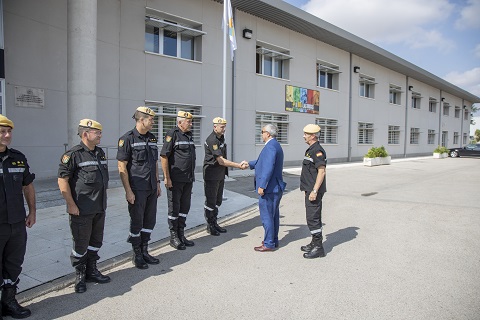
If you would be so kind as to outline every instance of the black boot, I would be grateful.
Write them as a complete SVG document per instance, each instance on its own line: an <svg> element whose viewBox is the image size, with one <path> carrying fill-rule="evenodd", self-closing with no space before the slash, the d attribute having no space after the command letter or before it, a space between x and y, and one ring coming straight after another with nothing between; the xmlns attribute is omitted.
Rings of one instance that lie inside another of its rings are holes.
<svg viewBox="0 0 480 320"><path fill-rule="evenodd" d="M220 227L215 219L214 224L214 226L216 230L220 233L226 233L227 231L226 229L221 227L221 225Z"/></svg>
<svg viewBox="0 0 480 320"><path fill-rule="evenodd" d="M322 242L323 238L321 234L321 233L317 235L314 235L312 240L313 244L313 247L311 251L303 254L304 258L309 259L311 259L321 257L325 257L325 253Z"/></svg>
<svg viewBox="0 0 480 320"><path fill-rule="evenodd" d="M10 286L6 287L3 287L2 298L1 296L2 308L2 314L8 316L8 315L16 319L21 319L29 317L31 314L30 310L19 305L19 304L15 298L16 292L16 286Z"/></svg>
<svg viewBox="0 0 480 320"><path fill-rule="evenodd" d="M310 243L304 246L301 246L301 251L305 252L309 252L313 249L314 245L313 241L313 237L312 235L312 239Z"/></svg>
<svg viewBox="0 0 480 320"><path fill-rule="evenodd" d="M190 247L194 246L194 242L187 239L184 234L184 228L180 228L179 226L178 231L178 236L181 241L185 246Z"/></svg>
<svg viewBox="0 0 480 320"><path fill-rule="evenodd" d="M152 256L148 253L148 242L142 242L141 247L141 249L143 256L144 261L148 264L159 264L160 262L160 260Z"/></svg>
<svg viewBox="0 0 480 320"><path fill-rule="evenodd" d="M148 269L148 265L144 260L141 248L139 244L134 245L132 244L133 249L133 253L132 262L136 268L141 269Z"/></svg>
<svg viewBox="0 0 480 320"><path fill-rule="evenodd" d="M208 234L215 236L219 236L220 234L215 227L213 223L208 223L207 226L206 230Z"/></svg>
<svg viewBox="0 0 480 320"><path fill-rule="evenodd" d="M83 293L87 290L85 280L86 270L86 266L84 263L80 264L75 267L76 271L75 288L75 292L78 293Z"/></svg>
<svg viewBox="0 0 480 320"><path fill-rule="evenodd" d="M91 259L87 260L86 270L86 274L85 278L86 282L107 283L111 280L109 276L104 275L98 270L97 265L97 261L94 259Z"/></svg>
<svg viewBox="0 0 480 320"><path fill-rule="evenodd" d="M186 248L186 247L179 238L176 230L170 230L170 245L174 248L178 250L185 250Z"/></svg>

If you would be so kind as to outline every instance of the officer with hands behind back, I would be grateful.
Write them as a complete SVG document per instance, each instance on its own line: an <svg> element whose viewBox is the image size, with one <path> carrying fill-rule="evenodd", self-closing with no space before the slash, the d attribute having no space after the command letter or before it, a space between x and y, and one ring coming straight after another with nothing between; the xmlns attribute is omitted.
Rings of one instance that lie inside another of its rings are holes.
<svg viewBox="0 0 480 320"><path fill-rule="evenodd" d="M325 256L322 240L323 240L322 233L323 228L321 215L322 211L322 200L323 196L326 191L326 173L327 157L325 151L318 141L318 135L320 131L320 127L315 124L309 124L303 128L303 136L305 141L309 146L305 153L304 159L302 164L302 168L300 180L300 190L305 193L306 218L308 227L312 236L311 242L307 245L301 247L301 250L305 252L303 256L308 259L316 258Z"/></svg>
<svg viewBox="0 0 480 320"><path fill-rule="evenodd" d="M151 132L154 122L155 112L151 109L144 106L139 106L133 116L136 122L134 128L126 133L119 139L117 156L119 173L126 193L126 198L131 219L130 228L130 233L127 241L131 243L133 248L133 256L132 261L135 266L140 269L147 269L149 264L159 264L159 260L148 253L148 243L151 237L151 233L156 223L157 205L157 199L161 194L159 179L158 164L158 154L157 139Z"/></svg>
<svg viewBox="0 0 480 320"><path fill-rule="evenodd" d="M107 203L107 190L109 178L107 160L104 152L99 146L102 133L102 126L99 122L89 119L82 119L78 127L78 134L81 139L80 143L68 151L62 156L58 172L58 183L60 191L66 202L73 242L73 247L70 257L72 265L76 270L75 292L82 293L87 291L86 282L106 283L110 282L110 277L101 274L97 268L98 252L103 242L105 218Z"/></svg>
<svg viewBox="0 0 480 320"><path fill-rule="evenodd" d="M0 114L0 258L0 287L2 288L0 318L4 315L9 315L15 318L25 318L31 316L31 311L19 305L15 297L26 249L27 234L26 227L32 228L36 221L36 214L35 191L33 183L35 175L30 172L26 157L19 151L8 147L11 143L14 126L13 121ZM24 205L24 196L27 203L29 212L27 217Z"/></svg>

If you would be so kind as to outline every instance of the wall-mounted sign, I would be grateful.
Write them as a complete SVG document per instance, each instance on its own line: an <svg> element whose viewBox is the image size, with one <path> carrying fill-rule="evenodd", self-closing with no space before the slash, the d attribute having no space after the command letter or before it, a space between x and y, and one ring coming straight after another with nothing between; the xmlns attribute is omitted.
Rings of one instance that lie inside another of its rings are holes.
<svg viewBox="0 0 480 320"><path fill-rule="evenodd" d="M319 114L319 103L320 93L318 90L314 90L292 86L287 84L285 88L286 95L285 108L286 111L308 113L315 114Z"/></svg>
<svg viewBox="0 0 480 320"><path fill-rule="evenodd" d="M15 106L21 107L25 107L44 108L44 102L45 98L44 93L44 89L33 88L29 88L25 87L15 86Z"/></svg>

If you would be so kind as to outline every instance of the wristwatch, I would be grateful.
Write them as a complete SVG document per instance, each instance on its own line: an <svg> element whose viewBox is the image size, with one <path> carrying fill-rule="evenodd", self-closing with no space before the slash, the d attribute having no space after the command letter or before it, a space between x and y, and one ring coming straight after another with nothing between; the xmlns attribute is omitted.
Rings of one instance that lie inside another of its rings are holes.
<svg viewBox="0 0 480 320"><path fill-rule="evenodd" d="M315 189L314 189L311 191L315 194L317 194L317 190Z"/></svg>

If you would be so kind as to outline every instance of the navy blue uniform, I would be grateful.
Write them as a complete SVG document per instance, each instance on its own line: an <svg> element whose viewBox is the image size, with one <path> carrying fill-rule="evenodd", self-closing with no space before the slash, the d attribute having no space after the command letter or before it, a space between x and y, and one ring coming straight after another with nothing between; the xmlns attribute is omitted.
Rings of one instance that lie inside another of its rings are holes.
<svg viewBox="0 0 480 320"><path fill-rule="evenodd" d="M140 134L136 128L134 128L123 135L119 140L118 145L117 160L127 162L128 179L132 190L135 196L134 204L128 203L128 209L131 217L129 241L134 245L148 242L156 222L157 202L157 183L158 179L157 172L158 150L156 137L152 133L148 132L144 135Z"/></svg>
<svg viewBox="0 0 480 320"><path fill-rule="evenodd" d="M104 152L101 148L96 147L91 151L82 141L80 144L75 146L63 155L59 166L58 175L59 178L68 178L68 181L73 199L79 210L79 215L69 215L69 219L73 240L73 247L70 259L74 267L89 260L99 260L98 252L102 245L104 232L105 215L107 204L107 191L109 178L107 160Z"/></svg>
<svg viewBox="0 0 480 320"><path fill-rule="evenodd" d="M24 206L23 187L29 185L35 179L35 175L29 171L29 167L26 157L19 151L7 148L5 152L0 153L0 249L1 264L0 279L0 286L14 286L18 283L26 250L27 235L25 222L26 218L26 211Z"/></svg>

